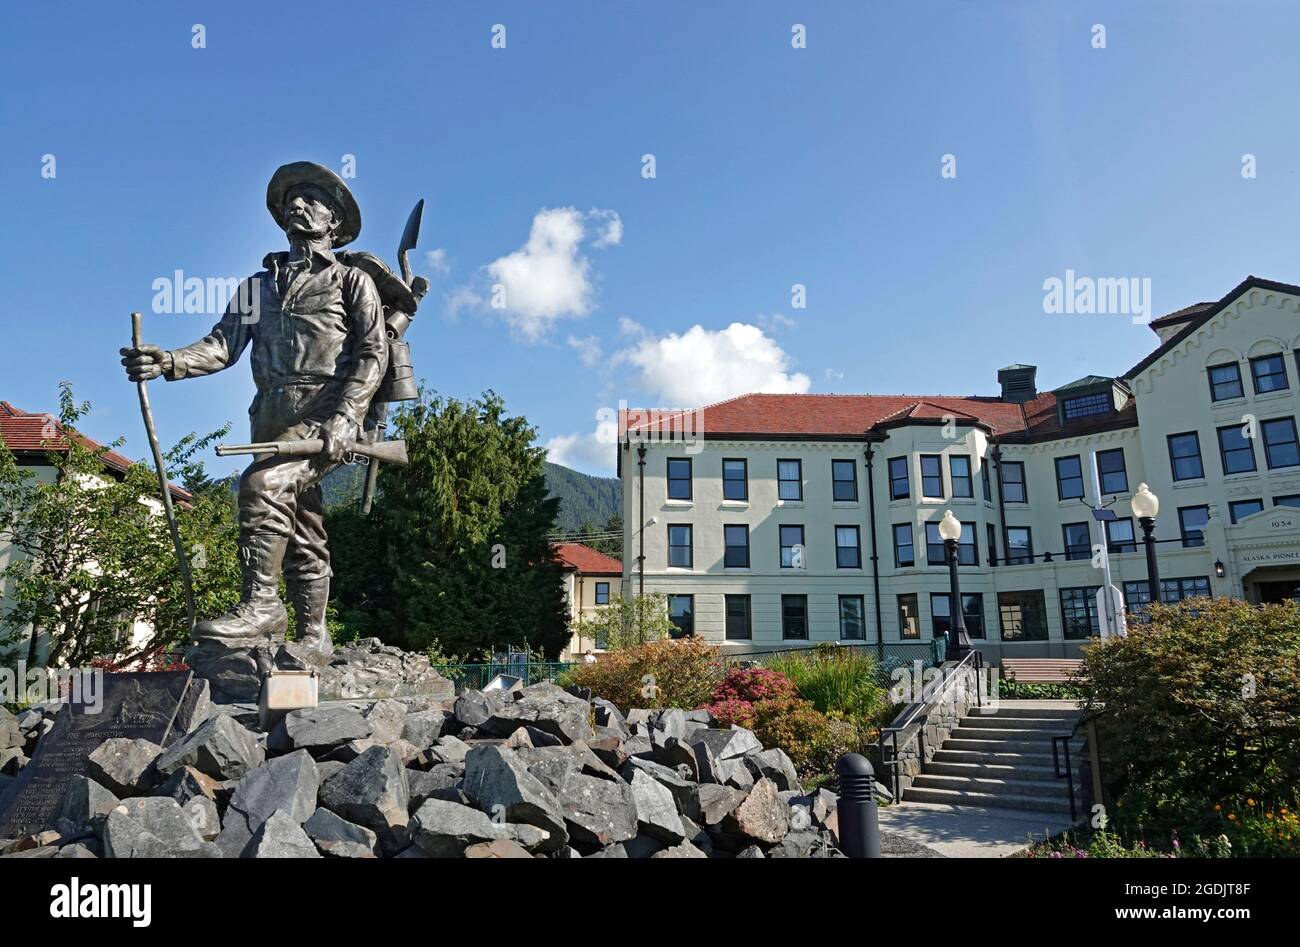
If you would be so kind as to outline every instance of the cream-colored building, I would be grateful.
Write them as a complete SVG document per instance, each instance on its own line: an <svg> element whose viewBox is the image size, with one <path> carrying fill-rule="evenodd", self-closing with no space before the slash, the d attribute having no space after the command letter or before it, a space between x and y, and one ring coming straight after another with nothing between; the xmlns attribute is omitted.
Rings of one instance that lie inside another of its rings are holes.
<svg viewBox="0 0 1300 947"><path fill-rule="evenodd" d="M583 655L600 650L598 642L580 636L577 632L577 622L607 607L612 596L620 592L622 565L619 561L589 546L575 542L557 542L552 544L557 558L563 566L565 592L567 597L569 625L573 632L569 645L561 654L561 659L566 661L577 660Z"/></svg>
<svg viewBox="0 0 1300 947"><path fill-rule="evenodd" d="M1300 448L1296 431L1300 370L1300 287L1250 277L1217 302L1194 305L1152 322L1157 346L1145 360L1119 376L1092 376L1040 392L1033 366L1013 365L998 371L1000 393L984 397L751 394L685 413L625 412L618 453L624 500L624 592L665 592L681 628L740 651L829 642L927 641L948 628L949 577L936 525L949 508L962 523L960 580L965 621L975 644L990 657L1072 656L1099 627L1095 592L1103 582L1092 549L1106 539L1113 579L1130 606L1150 600L1141 531L1129 504L1144 481L1161 500L1155 531L1164 600L1209 594L1259 602L1300 597ZM1093 519L1090 455L1097 452L1103 504L1117 516L1105 526Z"/></svg>

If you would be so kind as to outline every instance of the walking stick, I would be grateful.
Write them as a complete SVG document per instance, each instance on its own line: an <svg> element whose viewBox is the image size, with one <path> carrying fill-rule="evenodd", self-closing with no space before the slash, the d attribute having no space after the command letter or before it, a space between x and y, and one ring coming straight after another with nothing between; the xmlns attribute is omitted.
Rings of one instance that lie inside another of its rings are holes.
<svg viewBox="0 0 1300 947"><path fill-rule="evenodd" d="M190 567L180 535L167 479L163 456L156 432L145 381L139 381L137 385L140 404L146 430L152 453L162 495L162 500L173 545L178 558L185 593L188 630L192 635L195 624L195 605ZM140 348L142 344L142 313L132 312L132 331L133 347Z"/></svg>

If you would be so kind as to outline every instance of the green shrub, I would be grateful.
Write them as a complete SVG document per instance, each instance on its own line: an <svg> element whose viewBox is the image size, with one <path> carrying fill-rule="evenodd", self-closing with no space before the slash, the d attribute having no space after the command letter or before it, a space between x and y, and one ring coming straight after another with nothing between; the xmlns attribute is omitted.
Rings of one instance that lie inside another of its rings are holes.
<svg viewBox="0 0 1300 947"><path fill-rule="evenodd" d="M1061 699L1082 700L1086 695L1085 688L1078 683L1019 682L1000 678L997 684L999 699Z"/></svg>
<svg viewBox="0 0 1300 947"><path fill-rule="evenodd" d="M877 663L872 655L856 650L830 645L806 651L782 655L766 664L769 669L785 675L793 681L800 695L822 713L838 712L846 717L866 723L876 723L891 708L887 689L880 684Z"/></svg>
<svg viewBox="0 0 1300 947"><path fill-rule="evenodd" d="M1128 635L1090 642L1083 647L1088 707L1103 711L1098 719L1105 775L1114 804L1110 814L1116 828L1130 832L1182 829L1189 835L1216 833L1223 822L1219 813L1235 800L1253 799L1261 809L1295 808L1300 766L1300 613L1293 602L1259 607L1231 599L1192 599L1173 605L1152 605L1149 623L1131 625Z"/></svg>
<svg viewBox="0 0 1300 947"><path fill-rule="evenodd" d="M789 756L801 778L805 779L833 772L837 760L846 753L859 752L866 741L860 728L849 720L833 718L822 713L807 701L796 699L762 701L754 705L753 731L765 747L779 747Z"/></svg>
<svg viewBox="0 0 1300 947"><path fill-rule="evenodd" d="M578 666L569 672L570 680L579 686L590 688L594 695L608 699L625 712L633 708L661 708L670 707L693 709L705 703L723 674L718 649L697 638L689 637L677 640L671 639L650 642L603 655L597 662Z"/></svg>

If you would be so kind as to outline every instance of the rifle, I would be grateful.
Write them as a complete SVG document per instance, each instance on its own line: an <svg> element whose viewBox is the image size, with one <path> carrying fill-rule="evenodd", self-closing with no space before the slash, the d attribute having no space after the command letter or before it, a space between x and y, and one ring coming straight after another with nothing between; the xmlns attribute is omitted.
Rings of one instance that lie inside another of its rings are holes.
<svg viewBox="0 0 1300 947"><path fill-rule="evenodd" d="M309 439L263 442L240 445L218 445L214 452L219 456L242 455L246 454L276 456L314 456L324 451L324 440L318 439ZM347 446L346 453L369 458L372 463L376 461L402 466L409 464L404 440L382 440L374 442L357 441Z"/></svg>

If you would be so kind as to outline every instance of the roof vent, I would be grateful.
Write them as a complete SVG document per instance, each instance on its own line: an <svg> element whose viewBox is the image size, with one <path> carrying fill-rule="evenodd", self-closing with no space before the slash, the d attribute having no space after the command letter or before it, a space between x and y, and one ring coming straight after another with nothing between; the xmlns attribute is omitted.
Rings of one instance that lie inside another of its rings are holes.
<svg viewBox="0 0 1300 947"><path fill-rule="evenodd" d="M1002 400L1010 403L1021 404L1031 401L1037 397L1036 382L1036 366L1020 364L1015 364L999 369L998 376Z"/></svg>

